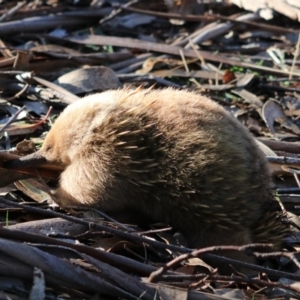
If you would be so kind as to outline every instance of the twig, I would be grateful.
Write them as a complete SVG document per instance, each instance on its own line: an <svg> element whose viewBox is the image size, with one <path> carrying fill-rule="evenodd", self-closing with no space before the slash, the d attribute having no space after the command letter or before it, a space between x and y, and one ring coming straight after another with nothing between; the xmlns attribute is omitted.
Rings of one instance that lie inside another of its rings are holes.
<svg viewBox="0 0 300 300"><path fill-rule="evenodd" d="M17 98L18 98L28 89L29 85L30 84L25 84L23 88L15 95L9 98L7 98L7 101L11 101Z"/></svg>
<svg viewBox="0 0 300 300"><path fill-rule="evenodd" d="M8 18L6 17L10 17L21 8L26 4L26 1L22 1L24 2L17 3L17 5L10 9L7 13L3 14L0 18L0 22L2 22L6 19Z"/></svg>
<svg viewBox="0 0 300 300"><path fill-rule="evenodd" d="M147 244L160 249L168 249L173 251L177 251L181 253L190 253L194 251L193 249L171 245L166 244L150 239L125 232L99 224L97 224L80 219L60 213L19 204L0 197L0 201L5 204L11 206L15 207L22 208L27 211L31 212L36 213L50 217L57 217L93 228L105 231L130 240L136 242ZM229 263L240 267L247 268L272 275L278 277L282 277L289 278L295 280L300 280L300 275L270 269L256 265L251 264L220 256L211 254L206 254L202 256L204 257L216 260L216 262Z"/></svg>
<svg viewBox="0 0 300 300"><path fill-rule="evenodd" d="M112 46L143 49L147 51L152 51L167 54L178 55L181 48L183 53L186 57L198 57L192 49L185 49L181 47L169 45L161 43L150 42L138 40L138 39L113 36L85 35L87 36L73 37L63 39L71 42L81 44L106 45L108 44ZM252 63L244 62L245 61L230 58L224 55L216 55L207 51L197 50L200 54L205 60L209 60L215 62L222 63L245 68L248 68L262 72L268 72L266 73L285 75L290 73L296 76L300 76L300 72L290 72L274 68L268 67L263 66Z"/></svg>
<svg viewBox="0 0 300 300"><path fill-rule="evenodd" d="M288 252L276 251L278 252L265 253L253 252L253 254L257 257L263 258L270 257L285 257L292 261L300 270L300 263L295 255L296 254L292 252Z"/></svg>
<svg viewBox="0 0 300 300"><path fill-rule="evenodd" d="M274 282L263 280L244 277L237 276L233 275L231 276L227 276L211 274L207 276L207 275L202 274L198 276L198 274L194 275L163 275L162 278L163 281L172 281L176 280L176 279L181 281L186 280L194 280L198 278L201 279L205 279L202 281L211 282L219 282L217 283L226 282L233 282L237 284L246 283L252 285L256 285L264 287L269 287L276 288L274 287L282 288L293 291L298 293L300 292L300 288L299 288L285 284ZM192 285L190 286L194 288L194 284L190 284Z"/></svg>
<svg viewBox="0 0 300 300"><path fill-rule="evenodd" d="M275 151L284 151L286 152L300 154L300 143L289 142L273 140L264 138L257 138L259 141L266 145L270 148Z"/></svg>
<svg viewBox="0 0 300 300"><path fill-rule="evenodd" d="M109 216L103 212L97 209L89 208L80 207L76 206L67 206L66 209L78 209L83 210L92 211L98 214L104 218L114 223L125 230L129 232L135 232L137 231L119 222L113 218Z"/></svg>
<svg viewBox="0 0 300 300"><path fill-rule="evenodd" d="M146 10L130 7L120 5L116 4L115 6L123 10L128 11L159 17L163 18L174 19L189 21L193 22L206 21L217 21L219 20L227 22L231 22L237 24L243 24L262 29L279 33L293 33L297 31L292 29L284 28L277 26L248 21L240 21L232 18L219 15L210 14L205 16L201 15L184 15L173 13L158 12L154 11Z"/></svg>
<svg viewBox="0 0 300 300"><path fill-rule="evenodd" d="M156 269L155 267L141 263L132 259L112 253L97 249L81 244L73 244L57 239L39 234L36 234L18 230L7 229L3 227L0 227L0 234L2 238L17 240L24 242L33 243L43 243L49 245L55 245L67 247L86 254L95 258L102 261L102 260L115 266L117 266L128 271L137 273L142 275L147 276Z"/></svg>
<svg viewBox="0 0 300 300"><path fill-rule="evenodd" d="M291 165L300 167L300 159L298 158L289 157L283 156L267 156L267 160L271 163L278 164L287 165Z"/></svg>
<svg viewBox="0 0 300 300"><path fill-rule="evenodd" d="M19 109L16 113L13 114L10 118L4 125L1 129L0 127L0 134L4 132L5 130L11 123L15 121L20 113L25 110L26 106L23 106L23 107Z"/></svg>
<svg viewBox="0 0 300 300"><path fill-rule="evenodd" d="M122 7L119 7L119 8L116 6L114 7L118 9L113 10L109 15L105 17L100 20L99 24L102 24L107 21L113 18L122 11L123 8L126 8L134 4L139 2L139 0L132 0L128 2Z"/></svg>
<svg viewBox="0 0 300 300"><path fill-rule="evenodd" d="M239 246L213 246L200 249L186 254L182 254L166 264L161 268L151 274L148 279L148 282L155 282L159 279L160 279L163 274L164 273L170 269L175 267L176 266L180 263L188 259L197 257L204 254L209 252L222 251L241 251L247 253L252 248L259 247L270 248L273 246L270 244L249 244L251 245Z"/></svg>

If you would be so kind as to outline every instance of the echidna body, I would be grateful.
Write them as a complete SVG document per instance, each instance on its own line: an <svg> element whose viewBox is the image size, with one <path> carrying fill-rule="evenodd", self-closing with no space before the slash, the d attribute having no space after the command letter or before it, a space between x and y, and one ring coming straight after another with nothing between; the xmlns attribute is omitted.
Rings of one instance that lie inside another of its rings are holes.
<svg viewBox="0 0 300 300"><path fill-rule="evenodd" d="M284 225L278 221L270 210L278 205L272 196L269 173L265 157L252 137L243 126L220 106L207 98L195 93L170 89L158 90L125 90L110 91L86 97L73 104L69 105L56 121L46 138L42 147L36 155L65 166L57 193L58 202L62 205L87 205L97 207L107 212L125 212L134 217L138 216L150 222L164 222L186 235L190 247L197 247L226 244L238 245L257 242L280 244L285 231Z"/></svg>

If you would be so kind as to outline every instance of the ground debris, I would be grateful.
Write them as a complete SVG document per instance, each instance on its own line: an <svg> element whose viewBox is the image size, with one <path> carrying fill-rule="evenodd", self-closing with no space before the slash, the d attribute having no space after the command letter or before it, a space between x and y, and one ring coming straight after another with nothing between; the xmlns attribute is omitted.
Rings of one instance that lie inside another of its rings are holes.
<svg viewBox="0 0 300 300"><path fill-rule="evenodd" d="M251 1L184 0L86 1L22 1L13 0L0 2L0 223L0 296L15 299L89 299L98 294L105 299L157 299L258 299L286 297L299 298L300 293L297 255L300 223L299 219L300 187L299 175L300 141L299 134L300 120L299 4L294 1ZM277 194L295 228L294 235L287 239L285 251L263 254L258 250L269 245L249 245L245 247L233 247L229 250L242 251L268 260L267 266L247 266L258 275L250 279L234 269L242 262L232 261L232 276L224 276L200 260L218 249L214 248L196 250L186 248L182 238L164 223L147 229L138 228L133 224L122 224L96 210L71 207L63 211L51 200L51 188L58 180L61 169L50 165L35 169L6 170L3 165L6 161L39 148L56 118L67 105L88 94L123 87L170 87L194 90L210 97L235 115L258 139L272 167Z"/></svg>

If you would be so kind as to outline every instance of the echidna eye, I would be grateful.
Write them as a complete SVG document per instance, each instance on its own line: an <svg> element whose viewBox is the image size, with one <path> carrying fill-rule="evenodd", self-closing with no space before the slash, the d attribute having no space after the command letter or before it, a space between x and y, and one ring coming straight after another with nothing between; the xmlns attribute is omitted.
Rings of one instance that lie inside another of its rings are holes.
<svg viewBox="0 0 300 300"><path fill-rule="evenodd" d="M52 145L48 145L46 148L46 151L50 151L52 149Z"/></svg>

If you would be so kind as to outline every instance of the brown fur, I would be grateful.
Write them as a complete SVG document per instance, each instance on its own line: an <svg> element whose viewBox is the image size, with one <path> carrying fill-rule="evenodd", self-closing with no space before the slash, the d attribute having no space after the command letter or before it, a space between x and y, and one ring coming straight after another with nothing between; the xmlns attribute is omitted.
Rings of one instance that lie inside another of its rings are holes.
<svg viewBox="0 0 300 300"><path fill-rule="evenodd" d="M270 191L270 177L265 158L252 137L243 126L220 106L207 98L195 93L170 89L158 90L124 90L110 91L86 97L66 108L57 120L47 136L43 146L39 152L49 161L59 163L67 167L61 176L60 185L57 191L58 201L63 205L87 205L96 206L107 212L126 212L133 216L140 216L150 222L162 221L169 224L186 235L189 245L193 247L227 244L239 245L254 242L272 242L279 245L284 234L284 226L272 216L270 219L270 208L278 206Z"/></svg>

